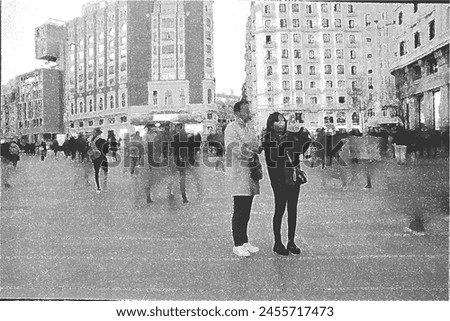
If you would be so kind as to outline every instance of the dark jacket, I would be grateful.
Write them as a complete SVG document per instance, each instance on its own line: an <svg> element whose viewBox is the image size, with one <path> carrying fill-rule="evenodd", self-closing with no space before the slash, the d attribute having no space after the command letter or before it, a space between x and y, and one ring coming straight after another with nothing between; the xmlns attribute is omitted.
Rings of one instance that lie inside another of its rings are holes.
<svg viewBox="0 0 450 321"><path fill-rule="evenodd" d="M100 138L95 141L95 144L98 150L102 153L99 159L105 160L105 161L107 160L106 155L109 151L109 143L105 140L106 139ZM96 139L94 138L93 137L92 142Z"/></svg>
<svg viewBox="0 0 450 321"><path fill-rule="evenodd" d="M263 137L263 141L262 145L264 149L267 168L269 176L272 186L276 187L285 186L286 184L286 168L290 167L294 167L298 165L300 161L300 155L305 153L311 142L309 134L302 129L299 133L287 132L280 137L275 137L270 133L266 133Z"/></svg>

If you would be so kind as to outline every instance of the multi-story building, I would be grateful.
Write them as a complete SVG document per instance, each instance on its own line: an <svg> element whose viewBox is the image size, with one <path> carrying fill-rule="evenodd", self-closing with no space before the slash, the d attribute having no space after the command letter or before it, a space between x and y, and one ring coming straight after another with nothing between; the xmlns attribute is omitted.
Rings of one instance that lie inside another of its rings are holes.
<svg viewBox="0 0 450 321"><path fill-rule="evenodd" d="M17 87L16 106L16 117L15 126L17 130L17 135L25 142L37 142L43 139L53 139L57 133L62 133L64 129L62 116L64 111L62 73L59 69L41 68L18 76L14 79Z"/></svg>
<svg viewBox="0 0 450 321"><path fill-rule="evenodd" d="M251 14L247 23L246 81L248 94L256 110L262 127L268 114L274 111L280 111L293 121L302 123L306 128L328 127L350 130L354 128L362 129L368 110L382 104L381 100L375 103L375 96L380 90L380 82L383 77L382 72L389 76L388 69L379 69L378 64L380 54L377 28L374 22L381 15L380 8L385 12L390 10L389 3L381 6L351 3L267 1L256 1L251 3Z"/></svg>
<svg viewBox="0 0 450 321"><path fill-rule="evenodd" d="M2 85L1 92L1 121L0 125L1 133L1 138L13 137L17 136L16 123L16 88L14 80L10 80L6 85Z"/></svg>
<svg viewBox="0 0 450 321"><path fill-rule="evenodd" d="M401 109L407 128L421 130L429 129L442 130L448 129L449 123L449 53L450 31L450 4L404 4L396 6L395 13L396 24L392 27L394 34L391 65L391 71L395 78L401 104Z"/></svg>
<svg viewBox="0 0 450 321"><path fill-rule="evenodd" d="M147 120L155 113L201 113L214 107L214 97L215 87L213 61L213 32L212 1L94 1L84 6L82 16L67 22L68 46L66 55L65 92L68 127L72 132L89 131L96 126L122 134L134 130L130 121L134 118Z"/></svg>

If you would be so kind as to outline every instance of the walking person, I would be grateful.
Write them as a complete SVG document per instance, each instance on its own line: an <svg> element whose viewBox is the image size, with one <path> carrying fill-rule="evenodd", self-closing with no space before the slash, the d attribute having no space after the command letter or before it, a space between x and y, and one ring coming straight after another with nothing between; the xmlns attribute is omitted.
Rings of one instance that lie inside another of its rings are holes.
<svg viewBox="0 0 450 321"><path fill-rule="evenodd" d="M268 116L266 127L266 131L262 138L268 172L274 197L275 207L273 219L273 230L275 243L273 249L274 252L280 255L286 256L290 253L299 255L301 251L294 242L297 222L297 208L301 184L306 183L306 177L299 167L300 161L300 154L305 153L309 146L310 138L308 133L302 129L297 133L287 131L287 122L285 118L282 114L275 112ZM288 237L287 248L284 245L281 238L281 231L282 219L287 205L288 215Z"/></svg>
<svg viewBox="0 0 450 321"><path fill-rule="evenodd" d="M95 180L97 191L99 193L103 190L107 190L108 165L108 161L106 155L109 150L109 145L105 139L101 138L102 131L101 131L100 127L96 127L93 132L93 136L90 144L91 148L91 159L94 166ZM103 183L101 187L99 180L99 176L100 168L102 168L104 176L103 177Z"/></svg>
<svg viewBox="0 0 450 321"><path fill-rule="evenodd" d="M47 145L45 141L42 141L39 148L40 153L41 161L44 161L46 156L47 156Z"/></svg>
<svg viewBox="0 0 450 321"><path fill-rule="evenodd" d="M1 150L0 154L1 160L1 170L0 174L1 180L1 187L10 188L11 186L9 181L10 177L10 164L11 160L10 147L10 142L6 141L2 143L1 144Z"/></svg>
<svg viewBox="0 0 450 321"><path fill-rule="evenodd" d="M57 140L55 139L52 144L51 147L52 151L53 149L54 155L54 160L56 161L58 158L59 144Z"/></svg>
<svg viewBox="0 0 450 321"><path fill-rule="evenodd" d="M11 162L12 162L14 169L18 168L17 167L18 162L20 159L20 148L17 142L17 140L13 139L10 143L9 151L10 151Z"/></svg>
<svg viewBox="0 0 450 321"><path fill-rule="evenodd" d="M247 231L254 195L258 195L260 191L259 181L262 177L261 166L257 155L260 151L259 140L256 132L250 123L251 119L249 103L245 101L239 101L234 106L234 112L236 121L228 125L225 131L225 143L228 149L227 154L227 162L231 168L227 173L232 183L233 195L232 233L234 244L233 253L239 256L250 256L250 253L255 253L259 251L259 248L249 243Z"/></svg>
<svg viewBox="0 0 450 321"><path fill-rule="evenodd" d="M129 155L131 163L130 174L134 176L136 168L140 162L143 153L142 148L142 138L139 131L137 131L134 135L130 143L129 151Z"/></svg>

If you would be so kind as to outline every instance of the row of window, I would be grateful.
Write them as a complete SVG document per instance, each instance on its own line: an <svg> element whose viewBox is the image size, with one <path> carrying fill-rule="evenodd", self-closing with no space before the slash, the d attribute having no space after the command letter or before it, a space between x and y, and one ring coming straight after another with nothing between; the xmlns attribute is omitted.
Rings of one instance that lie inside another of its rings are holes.
<svg viewBox="0 0 450 321"><path fill-rule="evenodd" d="M25 120L24 122L20 121L18 125L19 125L19 129L25 129L30 128L31 123L30 122L29 120ZM43 126L43 119L41 118L37 119L33 119L32 122L32 126L35 127L39 127Z"/></svg>
<svg viewBox="0 0 450 321"><path fill-rule="evenodd" d="M436 33L435 28L435 21L433 20L429 22L428 29L428 39L431 40L435 37ZM421 33L418 31L414 33L414 48L417 48L421 46ZM400 56L406 55L408 53L407 50L407 42L405 41L401 41L400 44L399 48Z"/></svg>
<svg viewBox="0 0 450 321"><path fill-rule="evenodd" d="M324 28L328 28L331 26L330 19L326 18L322 18L322 27ZM300 28L300 19L292 19L291 26L293 28ZM288 20L286 19L280 19L280 28L288 28ZM315 23L311 20L306 20L304 25L308 28L313 28L315 27ZM340 19L334 19L334 27L338 28L342 28L342 20ZM356 27L356 25L355 20L348 20L347 24L349 29L352 29ZM265 27L267 28L271 28L272 26L272 20L266 20L265 23Z"/></svg>
<svg viewBox="0 0 450 321"><path fill-rule="evenodd" d="M121 25L120 30L121 35L126 38L127 24L125 23ZM112 28L109 29L108 33L110 38L114 38L115 37L116 29L112 27ZM103 41L105 37L105 33L103 31L98 33L97 38L99 42ZM87 38L87 43L90 44L94 44L94 36L92 35L88 35ZM78 42L79 49L84 47L85 43L85 39L80 39ZM76 47L76 43L71 43L70 48L71 51L75 51Z"/></svg>
<svg viewBox="0 0 450 321"><path fill-rule="evenodd" d="M96 121L92 120L84 121L79 121L76 123L78 126L78 128L83 128L85 124L90 127L95 126L100 126L104 125L104 119L99 119ZM114 117L109 117L111 118L107 118L108 123L111 124L115 124L116 122L116 118ZM123 116L119 118L119 119L121 123L126 123L127 121L127 116ZM75 122L72 122L69 124L70 128L75 128Z"/></svg>
<svg viewBox="0 0 450 321"><path fill-rule="evenodd" d="M337 74L344 74L345 70L344 65L338 65L336 66ZM288 65L282 65L282 74L290 74L290 66ZM330 65L324 65L324 73L327 74L332 74L332 66ZM302 65L295 65L294 69L294 73L297 74L302 74ZM309 66L309 75L316 75L317 70L316 66ZM273 66L267 66L266 69L266 75L269 76L273 75ZM350 70L351 75L357 75L357 66L352 66L351 65Z"/></svg>
<svg viewBox="0 0 450 321"><path fill-rule="evenodd" d="M340 3L337 3L332 5L327 3L322 3L321 6L321 11L322 13L326 13L330 12L333 7L333 11L335 12L341 12L342 7ZM306 4L303 10L308 14L312 14L314 13L313 8L314 8L312 4ZM286 13L288 9L288 4L279 4L278 8L280 13ZM295 3L290 6L292 7L291 8L292 12L300 12L300 4L296 3ZM268 14L272 13L272 9L273 10L271 5L265 5L264 8L264 13ZM352 4L348 4L347 7L347 12L352 14L356 12L354 12L354 7ZM330 5L332 6L331 8Z"/></svg>
<svg viewBox="0 0 450 321"><path fill-rule="evenodd" d="M336 58L341 59L345 58L344 57L344 50L342 49L336 49ZM330 49L325 49L324 52L324 58L327 59L331 59L332 57L332 50ZM281 58L286 59L288 59L290 55L289 54L289 50L287 49L282 49L281 54ZM294 58L302 58L302 54L301 50L297 49L294 49ZM356 55L356 51L354 50L350 50L349 53L349 57L351 60L355 60L357 56ZM272 51L267 49L266 54L266 60L270 60L269 61L273 59ZM309 50L308 53L308 58L310 59L314 59L316 58L315 51L313 50ZM371 58L371 56L367 56L367 58Z"/></svg>
<svg viewBox="0 0 450 321"><path fill-rule="evenodd" d="M291 90L291 83L289 80L285 80L283 81L282 82L282 86L283 90ZM295 83L295 90L303 90L303 81L301 80L296 80ZM360 88L360 86L359 82L355 80L356 81L352 81L351 87L354 91ZM373 80L370 76L367 80L367 86L369 90L374 89L373 86ZM309 84L309 88L313 89L317 88L317 81L310 81ZM273 91L273 82L268 81L270 82L267 82L267 88L266 86L268 92ZM333 81L329 80L328 79L325 83L326 88L333 88ZM338 88L342 88L344 89L346 85L344 80L339 80L338 83Z"/></svg>
<svg viewBox="0 0 450 321"><path fill-rule="evenodd" d="M352 34L348 36L348 43L351 44L356 44L356 34ZM338 43L343 43L343 34L339 33L338 33L336 34L335 35L335 42ZM286 43L289 41L289 37L287 33L282 33L280 37L282 43ZM299 43L301 42L301 38L300 34L296 33L294 34L293 35L293 42L295 43ZM323 34L323 43L327 43L331 42L331 35L327 33L328 34ZM315 35L308 35L308 43L310 44L314 44L316 39ZM266 44L272 44L272 36L270 35L266 35ZM372 38L368 37L367 36L366 40L369 44L372 40Z"/></svg>
<svg viewBox="0 0 450 321"><path fill-rule="evenodd" d="M98 102L98 103L96 103L93 99L89 99L89 100L88 104L84 104L83 100L79 102L78 105L72 102L71 105L71 115L78 114L76 113L96 112L97 110L97 104L98 104L98 109L101 110L106 110L108 107L108 105L104 103L103 97L99 97ZM109 100L109 109L113 109L118 107L120 106L115 104L115 98L114 100L115 95L110 95ZM121 102L120 107L126 107L127 103L126 98L126 94L122 92L121 98Z"/></svg>

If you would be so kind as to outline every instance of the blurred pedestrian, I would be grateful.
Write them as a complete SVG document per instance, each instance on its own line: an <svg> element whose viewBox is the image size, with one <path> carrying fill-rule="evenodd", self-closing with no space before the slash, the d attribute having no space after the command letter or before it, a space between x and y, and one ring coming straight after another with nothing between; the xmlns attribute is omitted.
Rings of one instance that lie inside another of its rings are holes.
<svg viewBox="0 0 450 321"><path fill-rule="evenodd" d="M258 195L260 191L259 181L262 177L261 165L257 154L261 151L257 134L250 122L251 118L249 102L241 100L234 105L234 113L236 120L228 125L225 131L225 145L230 149L227 153L227 162L231 160L231 168L227 172L232 182L233 210L232 221L232 231L234 246L233 253L239 256L250 256L250 253L255 253L259 251L259 248L249 243L247 231L254 195Z"/></svg>
<svg viewBox="0 0 450 321"><path fill-rule="evenodd" d="M10 150L10 159L14 168L16 169L17 167L18 162L20 159L20 148L17 142L17 139L13 139L10 143L9 152Z"/></svg>
<svg viewBox="0 0 450 321"><path fill-rule="evenodd" d="M94 168L94 174L97 191L98 194L103 190L107 190L108 166L108 161L106 155L109 150L109 145L105 139L101 138L102 131L99 126L93 130L93 136L90 145L91 150L90 155ZM102 187L99 181L99 176L100 168L102 168L104 174L103 178Z"/></svg>
<svg viewBox="0 0 450 321"><path fill-rule="evenodd" d="M54 160L57 160L58 158L59 144L57 140L56 139L52 141L51 149L53 150L54 154Z"/></svg>
<svg viewBox="0 0 450 321"><path fill-rule="evenodd" d="M47 145L45 141L43 140L40 145L39 148L40 155L41 159L41 161L44 161L46 156L47 156Z"/></svg>
<svg viewBox="0 0 450 321"><path fill-rule="evenodd" d="M1 144L1 150L0 154L1 158L1 186L6 188L10 188L11 186L9 181L10 177L10 165L11 161L10 146L10 142L6 141L2 143Z"/></svg>
<svg viewBox="0 0 450 321"><path fill-rule="evenodd" d="M273 249L274 252L280 255L286 256L290 253L300 255L301 251L294 242L297 222L297 207L300 191L300 185L306 183L306 176L300 168L300 155L308 149L311 140L309 134L301 128L298 133L287 131L287 121L282 114L277 112L270 114L267 120L266 130L263 136L263 144L268 172L274 196L275 208L273 219L273 230L275 242ZM281 239L281 231L282 219L287 205L288 216L288 238L287 247L285 247Z"/></svg>

